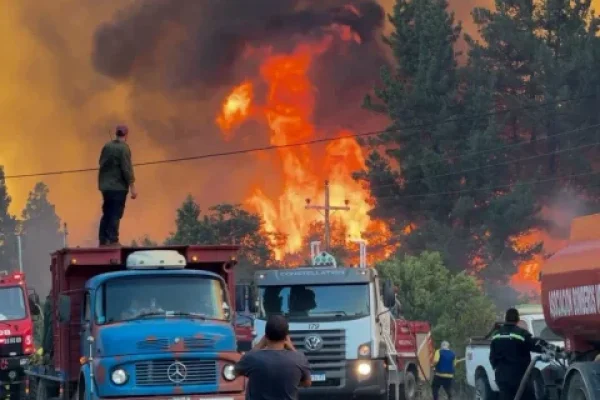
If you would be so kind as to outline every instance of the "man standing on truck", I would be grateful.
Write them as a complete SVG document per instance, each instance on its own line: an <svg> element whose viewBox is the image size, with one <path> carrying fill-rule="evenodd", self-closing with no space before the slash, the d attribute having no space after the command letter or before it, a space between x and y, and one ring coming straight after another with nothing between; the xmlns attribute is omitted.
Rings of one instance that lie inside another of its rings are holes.
<svg viewBox="0 0 600 400"><path fill-rule="evenodd" d="M517 392L523 377L531 361L531 352L542 352L540 344L536 342L528 331L518 326L520 319L519 311L513 307L507 310L505 317L505 322L495 333L492 337L490 348L490 362L495 372L495 377L496 383L500 391L500 400L513 400ZM528 383L522 397L523 400L532 399L532 391Z"/></svg>
<svg viewBox="0 0 600 400"><path fill-rule="evenodd" d="M128 127L119 124L116 128L116 138L105 144L100 155L99 166L98 185L103 197L102 216L99 228L99 246L119 245L119 231L120 221L123 216L128 192L131 190L131 198L135 199L137 195L134 172L131 157L131 152L127 143L128 133Z"/></svg>
<svg viewBox="0 0 600 400"><path fill-rule="evenodd" d="M245 376L249 378L246 395L246 400L278 399L283 400L297 400L299 386L307 387L311 386L311 376L308 361L303 353L296 351L289 337L289 326L287 320L282 315L273 315L268 318L265 329L265 335L250 352L246 353L237 364L235 369L236 374Z"/></svg>

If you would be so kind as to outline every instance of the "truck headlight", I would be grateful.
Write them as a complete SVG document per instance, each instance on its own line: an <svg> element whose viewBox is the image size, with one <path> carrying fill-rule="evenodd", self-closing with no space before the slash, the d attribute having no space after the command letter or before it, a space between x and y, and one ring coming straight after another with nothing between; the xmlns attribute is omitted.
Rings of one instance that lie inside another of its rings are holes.
<svg viewBox="0 0 600 400"><path fill-rule="evenodd" d="M111 377L112 382L117 385L122 385L126 383L128 378L128 376L126 372L122 369L117 369L112 372Z"/></svg>
<svg viewBox="0 0 600 400"><path fill-rule="evenodd" d="M236 380L235 367L233 364L226 364L223 369L223 376L226 380L231 381Z"/></svg>
<svg viewBox="0 0 600 400"><path fill-rule="evenodd" d="M358 357L361 358L367 358L371 356L371 347L370 343L363 343L365 344L361 344L358 348Z"/></svg>
<svg viewBox="0 0 600 400"><path fill-rule="evenodd" d="M371 369L372 371L371 364L368 362L360 362L357 367L357 372L360 376L365 377L371 374Z"/></svg>

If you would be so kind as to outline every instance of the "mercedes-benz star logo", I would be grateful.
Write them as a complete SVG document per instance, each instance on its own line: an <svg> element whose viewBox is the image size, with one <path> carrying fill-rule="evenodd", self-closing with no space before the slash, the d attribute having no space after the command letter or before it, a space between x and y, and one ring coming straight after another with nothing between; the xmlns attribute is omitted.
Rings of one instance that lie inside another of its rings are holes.
<svg viewBox="0 0 600 400"><path fill-rule="evenodd" d="M311 351L318 351L322 349L323 345L323 340L320 336L316 335L310 335L305 338L304 343L306 350Z"/></svg>
<svg viewBox="0 0 600 400"><path fill-rule="evenodd" d="M174 383L179 383L183 382L186 378L187 374L187 370L186 366L182 363L178 361L176 361L168 367L167 371L167 375L169 380Z"/></svg>

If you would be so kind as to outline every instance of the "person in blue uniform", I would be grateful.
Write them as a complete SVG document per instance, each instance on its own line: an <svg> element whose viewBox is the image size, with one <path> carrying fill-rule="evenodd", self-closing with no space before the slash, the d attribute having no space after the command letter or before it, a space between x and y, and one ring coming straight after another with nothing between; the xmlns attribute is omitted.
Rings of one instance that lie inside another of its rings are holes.
<svg viewBox="0 0 600 400"><path fill-rule="evenodd" d="M433 400L438 400L440 388L443 388L446 393L448 400L452 400L452 388L454 377L456 364L463 360L457 360L455 353L450 349L449 342L443 341L441 344L441 348L436 351L434 357L434 362L433 362L435 370L432 385L432 390Z"/></svg>

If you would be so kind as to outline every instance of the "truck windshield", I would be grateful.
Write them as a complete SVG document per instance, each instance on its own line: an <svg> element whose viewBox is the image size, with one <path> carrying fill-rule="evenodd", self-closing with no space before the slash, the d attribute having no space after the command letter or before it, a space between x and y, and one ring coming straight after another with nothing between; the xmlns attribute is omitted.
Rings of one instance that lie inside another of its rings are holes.
<svg viewBox="0 0 600 400"><path fill-rule="evenodd" d="M532 320L532 327L533 331L532 335L534 336L550 342L555 341L563 341L564 339L553 332L548 328L546 323L544 319L537 320Z"/></svg>
<svg viewBox="0 0 600 400"><path fill-rule="evenodd" d="M15 320L25 319L26 315L26 309L24 299L24 294L22 288L17 286L11 287L0 287L0 321Z"/></svg>
<svg viewBox="0 0 600 400"><path fill-rule="evenodd" d="M184 276L170 277L161 276L145 277L131 277L114 279L106 282L97 299L97 317L99 323L110 323L134 319L163 317L167 316L172 317L223 320L230 320L230 311L224 286L220 280L212 278Z"/></svg>
<svg viewBox="0 0 600 400"><path fill-rule="evenodd" d="M268 286L259 288L259 299L260 303L259 318L264 319L273 314L283 314L290 320L317 319L354 319L369 315L369 284L346 284L344 285L318 285Z"/></svg>

